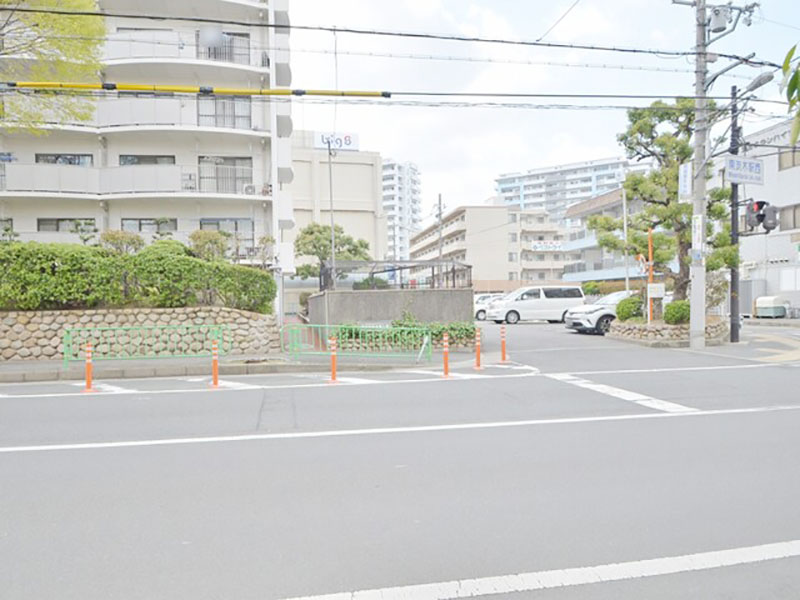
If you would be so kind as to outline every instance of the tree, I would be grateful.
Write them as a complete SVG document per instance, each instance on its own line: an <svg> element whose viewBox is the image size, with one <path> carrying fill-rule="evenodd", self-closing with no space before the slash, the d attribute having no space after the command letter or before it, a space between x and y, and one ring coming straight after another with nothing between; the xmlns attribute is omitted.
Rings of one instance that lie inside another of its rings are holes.
<svg viewBox="0 0 800 600"><path fill-rule="evenodd" d="M94 11L98 8L95 0L0 0L0 74L1 81L98 81L98 74L101 69L100 59L105 35L105 23L103 17L19 12L17 8L57 9L79 11ZM21 91L4 96L3 111L0 115L0 125L9 130L39 132L44 124L87 121L93 117L94 101L83 94L60 90L56 92L33 92Z"/></svg>
<svg viewBox="0 0 800 600"><path fill-rule="evenodd" d="M156 241L164 240L172 238L173 232L167 227L170 223L172 219L163 217L155 219L156 226L156 230L153 234L153 240Z"/></svg>
<svg viewBox="0 0 800 600"><path fill-rule="evenodd" d="M224 259L228 248L228 240L230 233L210 230L195 230L189 237L191 250L197 256L202 259L210 261Z"/></svg>
<svg viewBox="0 0 800 600"><path fill-rule="evenodd" d="M83 245L90 245L94 240L98 230L95 226L93 219L75 219L72 224L70 232L77 235Z"/></svg>
<svg viewBox="0 0 800 600"><path fill-rule="evenodd" d="M144 248L144 241L142 237L136 233L117 230L110 230L103 232L100 236L100 245L118 254L133 254Z"/></svg>
<svg viewBox="0 0 800 600"><path fill-rule="evenodd" d="M255 255L260 260L261 268L266 269L271 265L274 260L275 250L275 238L269 235L263 235L258 239L255 251Z"/></svg>
<svg viewBox="0 0 800 600"><path fill-rule="evenodd" d="M800 135L800 61L792 66L793 59L798 45L794 45L789 51L786 56L782 66L782 70L784 77L781 87L785 92L789 105L789 111L795 110L794 122L791 134L791 144L795 145Z"/></svg>
<svg viewBox="0 0 800 600"><path fill-rule="evenodd" d="M322 273L323 263L330 258L331 244L331 226L312 223L300 231L295 241L295 251L298 256L312 257L317 259L317 264L308 264L297 267L297 274L303 279L311 277L318 277L321 290L323 288ZM334 239L336 258L344 260L370 260L368 241L361 239L357 240L346 234L341 226L336 225L334 229Z"/></svg>
<svg viewBox="0 0 800 600"><path fill-rule="evenodd" d="M15 242L19 237L19 233L15 232L11 223L4 224L0 232L0 242Z"/></svg>
<svg viewBox="0 0 800 600"><path fill-rule="evenodd" d="M648 255L648 230L653 229L655 270L667 273L673 280L675 299L685 299L690 279L689 269L690 265L692 204L678 201L678 169L681 164L690 160L693 153L691 143L694 121L694 104L692 100L678 99L674 105L658 101L647 107L628 110L628 129L617 137L631 159L655 161L654 168L646 175L631 172L624 183L628 196L641 202L643 207L641 211L629 217L629 241L627 250L620 232L623 228L622 220L604 216L594 216L589 219L588 227L598 233L598 242L603 248L635 255ZM710 190L707 205L707 242L711 251L707 259L707 269L711 271L738 263L738 252L730 243L730 227L727 222L729 190ZM674 273L668 265L677 257L680 266Z"/></svg>

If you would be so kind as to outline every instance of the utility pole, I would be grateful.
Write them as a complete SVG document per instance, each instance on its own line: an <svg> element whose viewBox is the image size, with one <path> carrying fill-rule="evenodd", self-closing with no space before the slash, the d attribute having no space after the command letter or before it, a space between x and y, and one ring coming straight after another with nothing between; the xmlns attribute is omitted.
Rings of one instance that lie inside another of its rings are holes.
<svg viewBox="0 0 800 600"><path fill-rule="evenodd" d="M333 153L331 146L331 138L329 135L327 141L328 159L329 181L329 194L330 226L331 230L330 237L330 250L331 254L330 271L330 289L335 291L336 283L336 279L335 234L334 202L332 161Z"/></svg>
<svg viewBox="0 0 800 600"><path fill-rule="evenodd" d="M630 292L630 279L628 254L629 250L628 241L628 218L627 195L625 187L626 172L623 169L622 190L623 225L624 245L624 257L625 279L625 288L626 292Z"/></svg>
<svg viewBox="0 0 800 600"><path fill-rule="evenodd" d="M740 289L738 260L737 264L731 267L730 274L730 343L739 343L740 335L740 312L739 293ZM731 244L736 250L738 259L739 253L739 183L731 182ZM738 155L739 149L740 132L738 127L737 86L732 86L731 93L731 138L729 151L731 155Z"/></svg>
<svg viewBox="0 0 800 600"><path fill-rule="evenodd" d="M705 320L706 315L705 296L706 278L704 253L706 203L706 165L707 121L706 104L707 52L707 25L706 0L696 0L696 39L695 100L694 181L690 278L691 285L690 294L690 348L695 349L705 349Z"/></svg>

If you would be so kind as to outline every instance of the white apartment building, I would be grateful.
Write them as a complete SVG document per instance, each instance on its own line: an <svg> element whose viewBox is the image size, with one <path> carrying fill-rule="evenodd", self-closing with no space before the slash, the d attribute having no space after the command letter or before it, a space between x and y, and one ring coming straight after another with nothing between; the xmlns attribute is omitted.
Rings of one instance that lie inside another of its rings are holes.
<svg viewBox="0 0 800 600"><path fill-rule="evenodd" d="M522 210L516 206L463 206L444 215L441 230L442 258L471 265L473 286L476 291L510 291L528 283L560 281L565 264L572 258L563 248L569 231L552 222L542 210ZM431 260L439 258L439 225L435 224L426 228L411 239L411 260ZM427 272L422 270L418 276L425 277Z"/></svg>
<svg viewBox="0 0 800 600"><path fill-rule="evenodd" d="M147 238L157 228L172 232L174 238L184 241L197 229L223 230L235 234L241 255L250 256L259 238L267 234L278 240L277 261L291 271L292 247L283 240L283 232L293 226L292 197L285 185L292 181L290 103L249 96L220 96L142 92L111 92L96 101L96 113L91 121L50 126L48 135L4 134L0 138L0 224L11 225L22 240L73 242L78 238L70 232L76 219L86 219L98 230L124 230L142 233ZM148 4L163 20L106 17L107 39L103 51L103 82L115 83L160 84L246 88L288 87L291 83L288 29L264 27L265 23L288 24L288 0L197 0ZM141 6L129 0L99 0L100 10L135 13ZM253 25L227 25L215 32L209 24L170 19L176 17L224 18ZM214 46L203 45L211 38Z"/></svg>
<svg viewBox="0 0 800 600"><path fill-rule="evenodd" d="M642 163L632 163L624 157L618 157L533 169L522 172L502 174L496 180L496 190L503 203L529 209L537 209L546 211L554 222L565 222L567 209L571 206L600 194L617 188L627 172L648 170L650 165Z"/></svg>
<svg viewBox="0 0 800 600"><path fill-rule="evenodd" d="M419 231L421 222L421 195L419 170L414 163L408 162L401 163L393 160L384 160L383 165L382 179L383 207L387 217L387 232L388 238L386 256L386 260L408 260L410 256L410 241L412 236Z"/></svg>
<svg viewBox="0 0 800 600"><path fill-rule="evenodd" d="M382 259L387 251L386 218L384 214L381 189L382 160L379 152L339 150L331 157L333 188L333 215L335 224L340 225L346 234L368 242L370 255L376 259ZM293 200L296 226L285 238L292 243L298 232L312 222L329 225L331 212L330 176L328 151L314 142L315 133L297 130L292 136L294 181L289 187Z"/></svg>
<svg viewBox="0 0 800 600"><path fill-rule="evenodd" d="M800 148L792 149L789 144L792 123L790 119L745 137L744 142L751 145L740 152L741 156L760 158L763 162L764 185L740 185L739 195L740 199L764 200L779 208L779 227L768 235L755 235L740 238L740 269L742 281L741 309L744 314L752 313L752 303L758 296L780 296L786 298L794 308L800 309ZM726 155L717 161L714 178L709 186L729 185L725 177ZM740 208L741 220L740 231L745 233L744 218L744 208ZM764 233L760 227L758 233Z"/></svg>

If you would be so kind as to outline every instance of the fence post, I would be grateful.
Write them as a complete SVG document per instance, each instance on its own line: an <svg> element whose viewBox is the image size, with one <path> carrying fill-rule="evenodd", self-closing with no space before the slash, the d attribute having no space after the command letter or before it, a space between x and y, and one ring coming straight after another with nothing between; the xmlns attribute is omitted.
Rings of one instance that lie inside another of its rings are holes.
<svg viewBox="0 0 800 600"><path fill-rule="evenodd" d="M67 330L64 335L62 343L63 363L63 368L65 369L69 367L69 361L71 357L72 353L72 335L70 330Z"/></svg>
<svg viewBox="0 0 800 600"><path fill-rule="evenodd" d="M443 337L443 377L448 379L449 375L449 336L447 332L444 332Z"/></svg>
<svg viewBox="0 0 800 600"><path fill-rule="evenodd" d="M94 392L93 383L92 345L91 342L87 342L85 349L85 385L84 392Z"/></svg>
<svg viewBox="0 0 800 600"><path fill-rule="evenodd" d="M329 340L330 351L331 365L331 376L330 383L336 383L337 379L337 341L336 337L330 337Z"/></svg>
<svg viewBox="0 0 800 600"><path fill-rule="evenodd" d="M219 388L219 352L218 343L217 339L212 339L212 388Z"/></svg>
<svg viewBox="0 0 800 600"><path fill-rule="evenodd" d="M501 329L501 362L503 363L507 362L506 343L506 326L502 324Z"/></svg>
<svg viewBox="0 0 800 600"><path fill-rule="evenodd" d="M481 329L476 326L475 341L476 359L475 370L482 370L481 361Z"/></svg>

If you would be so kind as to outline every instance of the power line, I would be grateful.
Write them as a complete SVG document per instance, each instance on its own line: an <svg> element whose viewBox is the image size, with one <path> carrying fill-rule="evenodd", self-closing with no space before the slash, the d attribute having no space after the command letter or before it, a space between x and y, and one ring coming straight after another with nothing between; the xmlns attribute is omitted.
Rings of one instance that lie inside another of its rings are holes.
<svg viewBox="0 0 800 600"><path fill-rule="evenodd" d="M16 11L20 13L51 14L67 16L104 17L166 21L179 21L242 26L243 27L264 27L279 30L292 30L350 34L383 37L396 37L412 39L425 39L445 41L494 44L578 50L600 51L633 54L647 54L662 57L678 57L695 56L699 53L695 50L680 51L597 45L533 41L433 33L371 29L348 27L300 25L242 21L204 17L170 16L143 14L118 13L95 11L78 11L50 8L52 9L21 7L12 9L0 7L0 12ZM741 61L745 64L778 68L782 66L768 61L748 59L739 55L718 53L718 57Z"/></svg>
<svg viewBox="0 0 800 600"><path fill-rule="evenodd" d="M552 26L545 31L546 32L535 41L540 42L560 24L562 20L568 16L571 11L576 7L580 0L575 0L563 14L554 22Z"/></svg>

